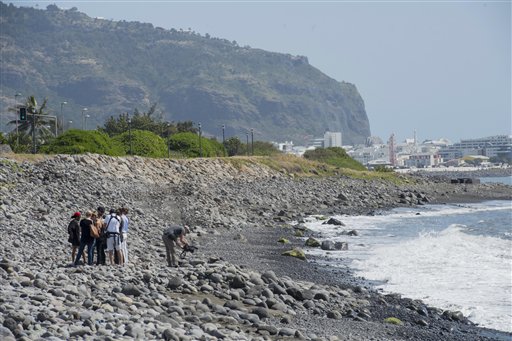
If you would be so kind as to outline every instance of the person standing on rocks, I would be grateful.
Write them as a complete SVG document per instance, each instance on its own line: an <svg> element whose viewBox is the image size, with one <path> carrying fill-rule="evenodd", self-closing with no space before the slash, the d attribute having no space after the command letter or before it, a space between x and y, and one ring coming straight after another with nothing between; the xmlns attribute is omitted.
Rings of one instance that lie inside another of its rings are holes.
<svg viewBox="0 0 512 341"><path fill-rule="evenodd" d="M80 212L76 212L72 215L72 219L68 225L68 233L69 235L68 242L70 242L72 246L72 263L74 263L77 251L80 245L80 227L79 222L81 217L81 213ZM85 262L85 255L83 255L84 264Z"/></svg>
<svg viewBox="0 0 512 341"><path fill-rule="evenodd" d="M84 219L80 220L81 237L80 235L80 245L77 256L76 256L74 264L76 267L79 263L79 260L83 253L86 245L87 247L87 255L88 253L87 262L88 265L93 265L95 238L91 236L91 227L93 223L92 218L92 211L87 211Z"/></svg>
<svg viewBox="0 0 512 341"><path fill-rule="evenodd" d="M105 208L101 206L97 208L97 217L94 223L99 229L100 233L100 237L96 239L96 244L97 258L96 265L106 265L106 257L105 253L106 243L106 236L104 220Z"/></svg>
<svg viewBox="0 0 512 341"><path fill-rule="evenodd" d="M121 235L120 237L121 220L118 214L119 211L115 212L114 210L111 210L109 215L106 217L106 221L105 226L106 226L107 242L107 251L109 256L110 264L113 265L115 264L114 255L114 251L119 261L118 264L123 265L123 256L121 250Z"/></svg>
<svg viewBox="0 0 512 341"><path fill-rule="evenodd" d="M119 209L120 213L121 223L122 227L121 230L122 236L121 249L123 254L124 260L124 264L128 263L128 256L127 239L129 223L129 219L128 219L127 215L129 211L127 208L123 207Z"/></svg>
<svg viewBox="0 0 512 341"><path fill-rule="evenodd" d="M186 239L185 240L185 235L190 232L188 225L181 226L177 225L172 225L165 229L162 236L166 251L167 262L169 267L177 267L175 250L176 246L178 246L183 249L188 243Z"/></svg>

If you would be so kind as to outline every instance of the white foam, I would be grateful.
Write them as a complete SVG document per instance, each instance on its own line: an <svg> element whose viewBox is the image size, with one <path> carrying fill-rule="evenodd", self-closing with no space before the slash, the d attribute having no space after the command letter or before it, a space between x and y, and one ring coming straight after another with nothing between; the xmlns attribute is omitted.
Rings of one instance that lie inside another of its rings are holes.
<svg viewBox="0 0 512 341"><path fill-rule="evenodd" d="M384 280L388 282L381 287L387 292L396 292L415 299L421 299L428 304L445 309L461 311L473 321L487 327L508 331L512 331L512 289L512 241L498 238L463 234L464 225L452 225L441 232L424 233L413 239L394 244L382 244L374 248L365 259L354 260L354 266L359 270L356 274L372 280Z"/></svg>
<svg viewBox="0 0 512 341"><path fill-rule="evenodd" d="M349 251L328 252L317 249L306 249L306 253L324 256L336 266L350 265L357 274L372 280L387 281L382 287L386 292L396 292L411 298L421 299L430 305L449 310L460 310L474 322L487 327L508 331L512 331L512 250L511 202L503 201L491 201L483 203L460 205L428 205L420 207L402 208L377 216L337 216L346 226L323 225L323 221L312 218L307 220L306 227L320 235L319 240L348 241ZM358 232L359 236L348 236L342 233L354 229ZM454 224L458 222L467 223L472 227Z"/></svg>

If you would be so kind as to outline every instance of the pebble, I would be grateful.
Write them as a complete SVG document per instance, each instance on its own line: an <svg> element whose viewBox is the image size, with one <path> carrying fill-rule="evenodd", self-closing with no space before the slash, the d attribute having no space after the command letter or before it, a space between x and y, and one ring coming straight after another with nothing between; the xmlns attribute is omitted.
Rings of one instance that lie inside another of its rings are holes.
<svg viewBox="0 0 512 341"><path fill-rule="evenodd" d="M273 263L280 255L259 254L252 244L254 233L262 239L292 221L299 221L308 214L320 208L354 214L396 205L399 199L432 200L436 197L427 182L402 186L346 178L332 179L294 179L261 165L253 164L243 172L219 160L160 160L135 157L121 158L88 154L78 156L56 155L37 163L23 162L15 172L0 166L0 222L4 234L0 242L0 340L98 338L109 340L127 339L202 340L228 339L237 340L266 340L277 337L336 340L353 333L363 339L393 339L372 309L386 309L392 312L409 311L411 324L431 336L440 330L472 328L460 312L437 312L418 304L414 310L408 309L404 299L387 297L383 305L381 296L361 286L341 286L322 284L306 262L299 265L289 258L285 270ZM66 226L71 213L100 206L111 207L125 205L130 208L131 229L129 241L130 264L126 266L86 266L70 267L71 249L67 241ZM179 260L180 268L167 268L161 230L171 222L187 222L199 232L189 236L200 248ZM500 188L482 186L474 188L473 196L479 189L500 194ZM312 280L292 278L293 271L299 274ZM365 326L365 331L353 326L354 320ZM476 328L463 337L477 336ZM269 238L274 248L284 247ZM294 238L292 228L286 238ZM355 237L358 231L349 230Z"/></svg>

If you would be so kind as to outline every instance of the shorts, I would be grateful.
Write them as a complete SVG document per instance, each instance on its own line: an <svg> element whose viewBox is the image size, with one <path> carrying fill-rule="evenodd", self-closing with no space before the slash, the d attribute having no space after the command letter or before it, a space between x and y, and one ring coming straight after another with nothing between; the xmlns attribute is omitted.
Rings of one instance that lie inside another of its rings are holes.
<svg viewBox="0 0 512 341"><path fill-rule="evenodd" d="M120 235L112 235L107 238L107 246L106 250L109 251L114 251L114 249L119 251L121 250L121 246Z"/></svg>

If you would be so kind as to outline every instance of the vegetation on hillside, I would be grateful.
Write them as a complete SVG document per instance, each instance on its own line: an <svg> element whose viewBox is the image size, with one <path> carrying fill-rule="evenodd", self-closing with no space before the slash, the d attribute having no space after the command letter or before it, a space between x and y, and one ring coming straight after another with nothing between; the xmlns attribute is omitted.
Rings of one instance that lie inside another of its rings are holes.
<svg viewBox="0 0 512 341"><path fill-rule="evenodd" d="M123 154L128 155L136 155L148 157L159 158L167 156L167 148L164 139L150 131L140 130L131 130L112 137L112 141L116 142L123 146Z"/></svg>
<svg viewBox="0 0 512 341"><path fill-rule="evenodd" d="M170 139L169 144L171 150L176 151L188 157L207 157L224 156L225 153L223 145L215 140L202 137L196 134L188 132L174 134Z"/></svg>
<svg viewBox="0 0 512 341"><path fill-rule="evenodd" d="M343 133L345 143L362 143L371 132L363 101L354 85L334 80L309 64L307 57L271 52L239 45L235 42L198 34L192 31L179 29L164 30L147 23L108 20L89 17L75 8L64 10L50 4L46 10L17 6L0 2L0 38L9 48L3 48L0 63L2 74L0 106L9 106L13 99L7 94L24 93L39 93L48 98L48 106L55 113L60 113L60 103L67 101L63 111L67 121L80 122L82 108L88 107L90 126L101 126L114 113L123 113L148 101L160 104L163 121L186 121L201 122L204 135L217 133L223 124L229 136L237 136L253 128L261 139L272 140L287 138L301 143L307 135L321 135L327 125ZM161 127L147 127L156 134Z"/></svg>
<svg viewBox="0 0 512 341"><path fill-rule="evenodd" d="M199 157L244 156L248 158L228 158L235 167L241 167L245 164L255 162L264 164L279 171L299 176L321 176L345 173L349 170L365 170L363 166L349 157L342 148L335 148L317 149L306 153L304 158L284 155L275 148L271 143L260 141L251 141L243 144L238 137L228 138L223 144L212 138L205 138L197 131L191 121L177 123L164 121L154 113L157 105L153 105L148 112L141 113L136 110L133 116L122 114L117 117L111 116L104 126L96 130L69 130L57 137L38 138L38 152L50 154L71 154L94 153L116 156L129 155L135 155L158 158L169 157ZM16 151L28 152L31 145L30 133L31 125L24 125L20 130L19 136L10 132L6 140L13 146L18 146ZM38 109L36 99L32 96L27 99L27 105L44 119L45 102ZM18 136L20 143L14 140ZM40 131L37 135L45 136Z"/></svg>
<svg viewBox="0 0 512 341"><path fill-rule="evenodd" d="M304 158L311 160L320 161L325 163L331 165L339 167L362 171L367 169L363 165L349 156L343 148L339 147L331 147L327 148L319 148L312 150L305 151Z"/></svg>
<svg viewBox="0 0 512 341"><path fill-rule="evenodd" d="M97 131L86 131L73 129L65 132L61 135L48 143L40 147L39 152L50 154L73 154L94 153L115 156L125 155L123 146L110 138L107 134Z"/></svg>

